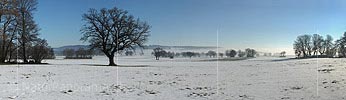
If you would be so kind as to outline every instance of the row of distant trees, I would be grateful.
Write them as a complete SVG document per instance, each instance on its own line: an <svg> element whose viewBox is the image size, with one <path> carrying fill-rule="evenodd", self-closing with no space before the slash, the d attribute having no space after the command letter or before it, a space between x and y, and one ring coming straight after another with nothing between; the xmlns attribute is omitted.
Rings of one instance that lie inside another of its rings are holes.
<svg viewBox="0 0 346 100"><path fill-rule="evenodd" d="M140 52L136 52L136 50L134 49L130 50L126 50L123 54L122 52L119 54L123 55L124 54L126 56L132 56L137 54L142 56L143 54L144 56L144 52L141 50L143 50L142 48L139 48L141 51Z"/></svg>
<svg viewBox="0 0 346 100"><path fill-rule="evenodd" d="M233 57L237 57L235 56L242 57L255 57L256 53L257 54L256 50L248 48L249 49L245 49L245 51L239 50L238 51L234 50L226 50L226 52L224 53L218 53L214 51L211 50L206 53L190 52L186 52L176 53L168 51L168 52L164 50L161 48L157 48L153 49L152 55L154 55L156 60L159 60L160 57L169 58L173 59L175 57L179 57L179 56L192 58L193 57L197 57L206 56L212 58L217 57L217 56L221 57L221 58L225 56L230 58Z"/></svg>
<svg viewBox="0 0 346 100"><path fill-rule="evenodd" d="M93 50L89 49L79 48L78 50L70 49L65 49L63 50L63 54L65 57L65 59L92 59L93 54Z"/></svg>
<svg viewBox="0 0 346 100"><path fill-rule="evenodd" d="M332 36L328 35L327 35L325 39L324 37L318 34L309 35L307 34L298 36L296 40L294 42L294 47L295 53L298 58L302 58L319 57L346 57L346 31L341 38L335 41L334 42Z"/></svg>
<svg viewBox="0 0 346 100"><path fill-rule="evenodd" d="M34 62L35 63L40 63L44 59L53 58L54 54L53 50L49 47L47 41L38 37L40 29L34 20L33 12L36 10L37 4L37 0L0 0L0 63L10 62L15 59L22 59L24 63Z"/></svg>

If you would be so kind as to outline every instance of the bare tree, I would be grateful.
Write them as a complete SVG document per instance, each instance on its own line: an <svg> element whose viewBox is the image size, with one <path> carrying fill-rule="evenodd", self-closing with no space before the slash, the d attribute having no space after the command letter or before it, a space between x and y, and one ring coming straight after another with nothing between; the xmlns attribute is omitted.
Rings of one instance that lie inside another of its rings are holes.
<svg viewBox="0 0 346 100"><path fill-rule="evenodd" d="M127 11L115 7L111 9L106 9L104 8L99 11L90 8L89 12L83 15L83 20L86 22L81 30L83 35L84 36L80 39L84 41L89 41L91 47L99 49L109 58L109 66L117 66L114 62L114 57L116 52L125 50L126 49L131 49L135 46L143 47L143 45L146 41L150 31L149 32L150 27L147 23L143 22L138 19L136 19L131 15L129 15Z"/></svg>
<svg viewBox="0 0 346 100"><path fill-rule="evenodd" d="M54 51L53 53L50 47L49 48L47 41L43 39L43 40L41 39L39 39L33 43L35 45L31 47L30 47L28 51L29 51L29 54L28 54L30 58L34 60L34 63L41 63L42 60L45 59L51 58L54 54Z"/></svg>
<svg viewBox="0 0 346 100"><path fill-rule="evenodd" d="M1 34L0 39L0 62L3 63L8 59L11 54L11 47L13 47L14 42L17 28L16 19L17 12L16 9L16 1L14 0L0 0L0 30Z"/></svg>
<svg viewBox="0 0 346 100"><path fill-rule="evenodd" d="M311 35L301 35L300 37L299 35L294 43L294 46L295 52L298 57L302 57L301 56L305 58L306 57L310 57L311 55L312 50L313 52L311 42Z"/></svg>
<svg viewBox="0 0 346 100"><path fill-rule="evenodd" d="M318 34L313 34L312 39L313 48L312 49L314 57L315 56L319 55L317 54L320 53L322 55L324 52L323 44L324 40L322 36Z"/></svg>
<svg viewBox="0 0 346 100"><path fill-rule="evenodd" d="M33 41L37 39L39 29L33 18L33 13L36 9L38 2L37 4L37 0L17 0L17 3L18 15L17 19L19 34L20 35L18 40L20 44L21 54L21 55L24 62L25 63L29 62L27 60L27 47L28 49L31 45Z"/></svg>
<svg viewBox="0 0 346 100"><path fill-rule="evenodd" d="M328 35L327 34L325 41L324 40L323 46L325 50L324 50L326 54L327 57L334 57L336 53L335 47L333 43L333 39L332 36Z"/></svg>
<svg viewBox="0 0 346 100"><path fill-rule="evenodd" d="M342 57L346 55L346 51L345 47L346 43L346 37L345 39L346 34L344 34L344 37L340 38L342 39L337 40L335 44L333 42L333 38L329 35L327 35L325 39L321 36L317 34L309 35L305 34L307 35L302 35L297 37L296 41L294 41L293 47L298 58L301 57L305 58L308 57L334 57L337 51L338 51L340 57ZM311 52L313 52L313 55L311 55Z"/></svg>
<svg viewBox="0 0 346 100"><path fill-rule="evenodd" d="M338 56L341 57L346 57L346 31L341 38L336 41L336 45L338 49Z"/></svg>

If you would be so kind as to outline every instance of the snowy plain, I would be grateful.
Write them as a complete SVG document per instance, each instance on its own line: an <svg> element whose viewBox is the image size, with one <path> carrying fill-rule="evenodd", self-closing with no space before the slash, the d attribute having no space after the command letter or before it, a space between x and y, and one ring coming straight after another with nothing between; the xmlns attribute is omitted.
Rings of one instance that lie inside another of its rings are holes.
<svg viewBox="0 0 346 100"><path fill-rule="evenodd" d="M336 100L345 99L346 69L345 65L346 59L341 58L299 59L301 60L273 57L259 57L251 59L235 61L201 61L209 58L177 58L173 59L163 58L157 61L152 56L134 56L128 57L122 56L115 60L121 67L117 67L101 66L108 63L107 57L97 56L92 59L78 60L68 60L60 58L45 61L49 65L0 65L0 100L12 99L21 100L189 100L193 99L198 100L293 100L301 99L308 100Z"/></svg>

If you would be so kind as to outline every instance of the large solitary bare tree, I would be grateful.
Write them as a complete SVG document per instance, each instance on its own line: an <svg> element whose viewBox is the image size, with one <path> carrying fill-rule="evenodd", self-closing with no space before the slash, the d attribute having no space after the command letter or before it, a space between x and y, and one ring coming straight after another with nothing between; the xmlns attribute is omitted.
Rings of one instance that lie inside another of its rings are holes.
<svg viewBox="0 0 346 100"><path fill-rule="evenodd" d="M109 66L116 66L114 59L115 53L128 49L134 49L134 45L135 46L143 47L143 45L146 41L149 35L150 26L145 22L140 21L139 19L135 19L132 15L129 15L127 11L115 7L111 9L104 8L99 11L95 9L90 9L87 13L83 14L83 20L86 22L82 28L81 31L83 35L81 40L89 42L92 48L100 49L109 59Z"/></svg>

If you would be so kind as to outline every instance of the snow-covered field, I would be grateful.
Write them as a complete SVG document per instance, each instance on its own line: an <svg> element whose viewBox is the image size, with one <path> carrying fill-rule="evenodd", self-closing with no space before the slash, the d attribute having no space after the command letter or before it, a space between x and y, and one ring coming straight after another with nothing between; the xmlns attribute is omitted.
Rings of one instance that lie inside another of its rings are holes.
<svg viewBox="0 0 346 100"><path fill-rule="evenodd" d="M320 59L312 59L292 60L284 58L266 57L261 57L239 61L198 61L205 58L192 59L186 58L177 58L172 60L164 58L156 62L153 57L144 56L142 57L120 57L116 60L122 67L99 66L109 63L106 57L95 57L91 60L66 60L62 59L48 60L49 65L1 65L0 76L0 99L7 99L50 100L113 100L127 100L131 99L138 100L181 100L194 99L198 100L202 99L225 100L269 100L288 99L295 100L299 99L310 100L314 100L318 99L325 100L337 100L346 98L346 86L346 67L345 65L346 59L330 59L326 58Z"/></svg>

